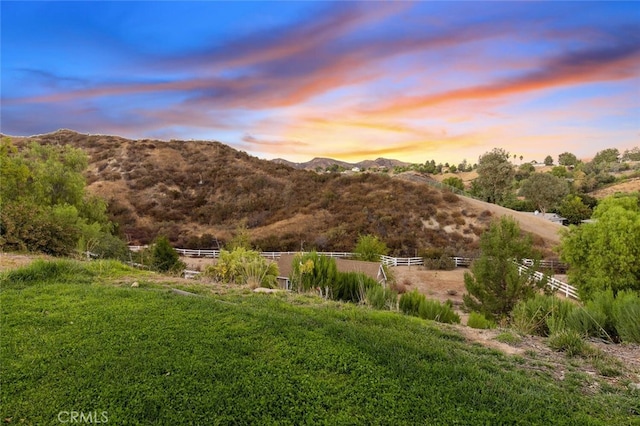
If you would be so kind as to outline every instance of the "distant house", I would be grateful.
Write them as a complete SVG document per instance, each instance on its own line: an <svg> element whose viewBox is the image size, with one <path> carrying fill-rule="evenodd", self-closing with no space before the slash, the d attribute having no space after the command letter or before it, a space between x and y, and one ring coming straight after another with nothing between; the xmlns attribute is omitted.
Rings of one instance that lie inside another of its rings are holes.
<svg viewBox="0 0 640 426"><path fill-rule="evenodd" d="M377 262L370 262L354 260L350 260L339 258L335 258L338 272L360 272L382 284L384 286L386 285L387 279L384 269L381 263ZM287 289L291 288L290 278L292 271L293 260L295 255L285 254L287 255L281 255L276 261L278 266L279 274L277 278L280 286Z"/></svg>
<svg viewBox="0 0 640 426"><path fill-rule="evenodd" d="M569 223L567 218L562 217L555 213L542 213L537 211L532 214L534 215L545 219L546 219L552 222L567 226Z"/></svg>

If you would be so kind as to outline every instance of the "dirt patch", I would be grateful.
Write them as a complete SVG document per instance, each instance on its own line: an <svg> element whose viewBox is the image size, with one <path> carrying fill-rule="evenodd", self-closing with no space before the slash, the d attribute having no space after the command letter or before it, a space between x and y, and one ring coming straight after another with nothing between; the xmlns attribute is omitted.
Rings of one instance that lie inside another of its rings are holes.
<svg viewBox="0 0 640 426"><path fill-rule="evenodd" d="M52 259L51 257L44 255L22 254L4 253L0 253L0 273L7 270L19 268L28 265L37 259Z"/></svg>

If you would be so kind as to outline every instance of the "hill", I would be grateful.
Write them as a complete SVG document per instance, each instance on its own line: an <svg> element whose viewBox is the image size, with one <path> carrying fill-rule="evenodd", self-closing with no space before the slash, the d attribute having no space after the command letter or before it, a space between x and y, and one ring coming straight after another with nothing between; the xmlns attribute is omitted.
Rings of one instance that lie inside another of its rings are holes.
<svg viewBox="0 0 640 426"><path fill-rule="evenodd" d="M366 160L355 163L351 163L329 158L315 158L307 162L297 163L278 158L271 161L281 164L287 165L296 169L316 171L320 170L324 171L333 166L337 166L347 170L358 168L362 170L372 168L376 169L381 168L393 169L391 168L398 166L402 167L409 166L410 164L402 161L391 159L379 158L375 160Z"/></svg>
<svg viewBox="0 0 640 426"><path fill-rule="evenodd" d="M232 237L240 224L245 224L254 245L263 250L289 250L310 249L343 251L352 250L359 234L378 234L396 255L416 255L421 248L445 247L458 254L473 254L477 248L478 237L484 230L494 214L489 207L427 185L421 181L409 181L375 173L342 174L338 173L319 174L256 158L217 142L203 141L184 141L130 140L114 136L80 134L69 130L61 130L54 133L26 138L12 138L18 147L32 140L45 144L68 144L85 150L90 158L90 166L86 176L90 190L104 197L109 203L110 216L119 224L121 233L133 244L146 244L162 233L175 245L197 248L210 248L215 240L226 241ZM530 228L537 235L536 244L548 250L558 241L538 232L538 225Z"/></svg>
<svg viewBox="0 0 640 426"><path fill-rule="evenodd" d="M625 378L615 378L583 372L583 358L546 360L533 350L511 357L469 342L454 328L392 312L377 311L351 304L331 302L311 295L283 294L265 295L203 283L193 283L130 269L114 262L97 261L86 263L61 260L51 263L38 263L0 276L3 334L0 344L1 417L8 424L51 424L69 419L69 411L83 411L111 424L559 424L631 424L638 419L638 401L633 389L625 387L627 370L606 359ZM172 287L191 291L192 297L177 294Z"/></svg>

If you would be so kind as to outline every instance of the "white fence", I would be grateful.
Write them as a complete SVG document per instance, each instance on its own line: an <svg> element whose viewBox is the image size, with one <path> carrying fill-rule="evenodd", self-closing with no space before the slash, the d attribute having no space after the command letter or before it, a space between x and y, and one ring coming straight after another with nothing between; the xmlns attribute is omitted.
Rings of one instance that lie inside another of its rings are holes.
<svg viewBox="0 0 640 426"><path fill-rule="evenodd" d="M575 287L544 274L542 272L536 271L533 276L540 281L546 277L548 285L553 289L560 292L569 298L579 299L578 293ZM424 265L424 259L420 257L399 258L382 255L380 258L381 263L387 266L419 266ZM176 252L184 256L191 257L199 257L218 258L220 254L220 250L190 249L175 248ZM357 254L350 252L318 252L319 255L335 258L354 258ZM293 255L301 253L297 251L290 251L286 252L260 252L263 257L274 260L284 255ZM452 257L455 263L456 267L469 267L475 258L459 257ZM519 269L520 274L535 264L533 259L522 259ZM538 264L544 268L553 268L558 266L558 262L541 260ZM182 274L187 278L192 278L199 274L199 271L186 270ZM148 247L146 246L128 246L131 251L136 252Z"/></svg>

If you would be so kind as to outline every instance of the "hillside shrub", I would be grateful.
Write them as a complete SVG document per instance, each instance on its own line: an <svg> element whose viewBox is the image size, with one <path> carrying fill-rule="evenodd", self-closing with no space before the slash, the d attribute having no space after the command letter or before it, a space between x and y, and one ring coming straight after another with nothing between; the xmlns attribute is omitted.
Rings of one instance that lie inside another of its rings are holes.
<svg viewBox="0 0 640 426"><path fill-rule="evenodd" d="M492 321L486 318L483 314L476 312L471 312L467 321L467 326L471 328L478 329L491 329L496 327L496 324Z"/></svg>
<svg viewBox="0 0 640 426"><path fill-rule="evenodd" d="M438 300L426 299L425 297L420 303L418 310L418 315L420 318L432 320L443 323L460 323L460 317L453 310L451 300L441 304Z"/></svg>
<svg viewBox="0 0 640 426"><path fill-rule="evenodd" d="M423 294L419 293L417 289L412 290L414 291L408 292L403 294L400 299L399 304L400 311L407 315L418 316L419 314L419 308L422 301L427 300Z"/></svg>
<svg viewBox="0 0 640 426"><path fill-rule="evenodd" d="M367 292L372 288L381 286L375 279L374 279L360 272L338 272L336 279L328 285L329 291L328 296L334 300L340 300L350 302L359 303L365 300Z"/></svg>
<svg viewBox="0 0 640 426"><path fill-rule="evenodd" d="M186 265L180 259L179 254L173 249L166 236L159 236L154 243L151 250L151 265L154 270L161 272L171 272L178 273L185 269Z"/></svg>
<svg viewBox="0 0 640 426"><path fill-rule="evenodd" d="M613 310L613 317L620 340L624 342L640 343L640 297L637 292L629 291L622 291L617 294Z"/></svg>
<svg viewBox="0 0 640 426"><path fill-rule="evenodd" d="M295 256L292 262L292 271L290 277L293 290L300 292L306 292L315 289L321 289L326 294L330 288L335 285L338 275L336 263L334 259L329 257L321 256L316 252L308 252L310 253L299 254Z"/></svg>
<svg viewBox="0 0 640 426"><path fill-rule="evenodd" d="M205 268L203 275L214 279L221 282L243 285L248 284L254 288L262 286L263 287L274 288L277 283L278 270L277 265L261 256L259 252L240 247L236 247L233 251L221 250L218 262Z"/></svg>
<svg viewBox="0 0 640 426"><path fill-rule="evenodd" d="M425 295L419 293L416 289L401 296L399 303L399 307L402 312L408 315L415 316L444 323L460 323L460 318L453 310L451 302L448 301L443 304L438 301L426 299Z"/></svg>
<svg viewBox="0 0 640 426"><path fill-rule="evenodd" d="M365 298L364 300L367 305L375 309L384 310L393 310L397 309L397 304L398 294L389 287L384 287L380 285L372 286L365 292Z"/></svg>
<svg viewBox="0 0 640 426"><path fill-rule="evenodd" d="M389 250L386 244L375 235L361 235L354 250L359 260L368 261L380 261L380 256L389 254Z"/></svg>
<svg viewBox="0 0 640 426"><path fill-rule="evenodd" d="M572 357L581 355L585 353L587 346L585 342L578 332L571 330L560 330L549 336L548 343L552 349L566 353L566 355Z"/></svg>

